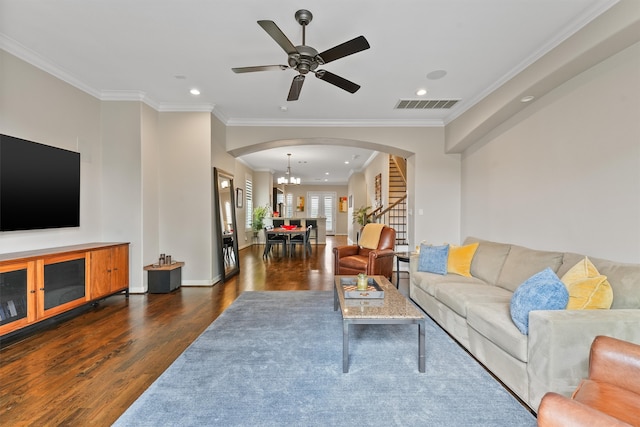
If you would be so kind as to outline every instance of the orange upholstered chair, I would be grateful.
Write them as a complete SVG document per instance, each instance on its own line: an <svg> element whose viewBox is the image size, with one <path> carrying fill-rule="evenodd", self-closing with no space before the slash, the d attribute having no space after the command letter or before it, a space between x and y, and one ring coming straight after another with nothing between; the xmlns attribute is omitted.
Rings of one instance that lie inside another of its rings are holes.
<svg viewBox="0 0 640 427"><path fill-rule="evenodd" d="M394 229L382 224L367 224L364 228L358 245L338 246L333 249L334 255L334 275L356 275L360 273L364 273L368 275L381 275L391 279L393 268L395 240L396 233Z"/></svg>
<svg viewBox="0 0 640 427"><path fill-rule="evenodd" d="M554 393L547 393L542 399L538 413L538 425L543 427L552 426L640 426L640 345L605 336L597 336L592 343L589 362L589 377L581 382L570 398Z"/></svg>

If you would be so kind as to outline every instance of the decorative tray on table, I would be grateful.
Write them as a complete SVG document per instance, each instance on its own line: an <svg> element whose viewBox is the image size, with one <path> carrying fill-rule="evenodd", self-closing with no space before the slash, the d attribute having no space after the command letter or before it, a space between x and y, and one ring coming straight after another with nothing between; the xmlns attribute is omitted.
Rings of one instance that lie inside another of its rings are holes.
<svg viewBox="0 0 640 427"><path fill-rule="evenodd" d="M366 291L361 290L357 290L357 280L354 276L354 278L341 278L340 283L344 290L344 298L384 298L384 291L374 279L375 278L368 278L368 286Z"/></svg>

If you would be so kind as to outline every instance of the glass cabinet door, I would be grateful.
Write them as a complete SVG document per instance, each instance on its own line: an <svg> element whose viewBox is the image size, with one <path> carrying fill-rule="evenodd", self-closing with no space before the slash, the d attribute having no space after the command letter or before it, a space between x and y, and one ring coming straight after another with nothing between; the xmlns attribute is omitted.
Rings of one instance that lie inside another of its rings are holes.
<svg viewBox="0 0 640 427"><path fill-rule="evenodd" d="M27 268L17 270L4 272L0 273L0 326L27 317Z"/></svg>
<svg viewBox="0 0 640 427"><path fill-rule="evenodd" d="M33 289L30 289L30 280L33 276L34 267L32 263L23 263L11 264L0 267L0 334L12 331L26 325L34 316L34 299Z"/></svg>
<svg viewBox="0 0 640 427"><path fill-rule="evenodd" d="M85 267L86 263L84 254L78 255L73 258L55 259L49 260L43 265L42 272L42 276L39 280L38 299L38 312L39 316L45 316L54 315L69 308L74 305L80 305L87 300L85 273Z"/></svg>

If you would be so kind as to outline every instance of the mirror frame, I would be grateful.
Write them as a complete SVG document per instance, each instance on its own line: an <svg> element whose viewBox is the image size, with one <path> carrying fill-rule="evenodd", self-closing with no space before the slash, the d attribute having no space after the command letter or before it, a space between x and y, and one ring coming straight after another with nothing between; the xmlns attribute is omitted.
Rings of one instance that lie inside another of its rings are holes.
<svg viewBox="0 0 640 427"><path fill-rule="evenodd" d="M215 224L218 246L218 259L222 278L222 282L239 273L240 267L238 244L238 236L236 222L236 206L234 180L234 175L214 167L214 209L216 209ZM235 257L236 263L235 267L228 270L225 270L222 219L219 189L221 176L229 180L230 199L232 215L233 241L233 252Z"/></svg>

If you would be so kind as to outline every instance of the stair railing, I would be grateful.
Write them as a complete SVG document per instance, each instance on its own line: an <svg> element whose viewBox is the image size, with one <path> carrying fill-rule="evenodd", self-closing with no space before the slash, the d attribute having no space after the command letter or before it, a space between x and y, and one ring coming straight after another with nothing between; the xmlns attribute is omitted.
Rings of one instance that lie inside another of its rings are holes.
<svg viewBox="0 0 640 427"><path fill-rule="evenodd" d="M367 215L367 218L371 218L371 222L383 223L387 224L388 220L389 214L394 211L397 207L405 202L407 198L407 195L405 195L399 199L395 202L386 208L382 206L373 211Z"/></svg>

